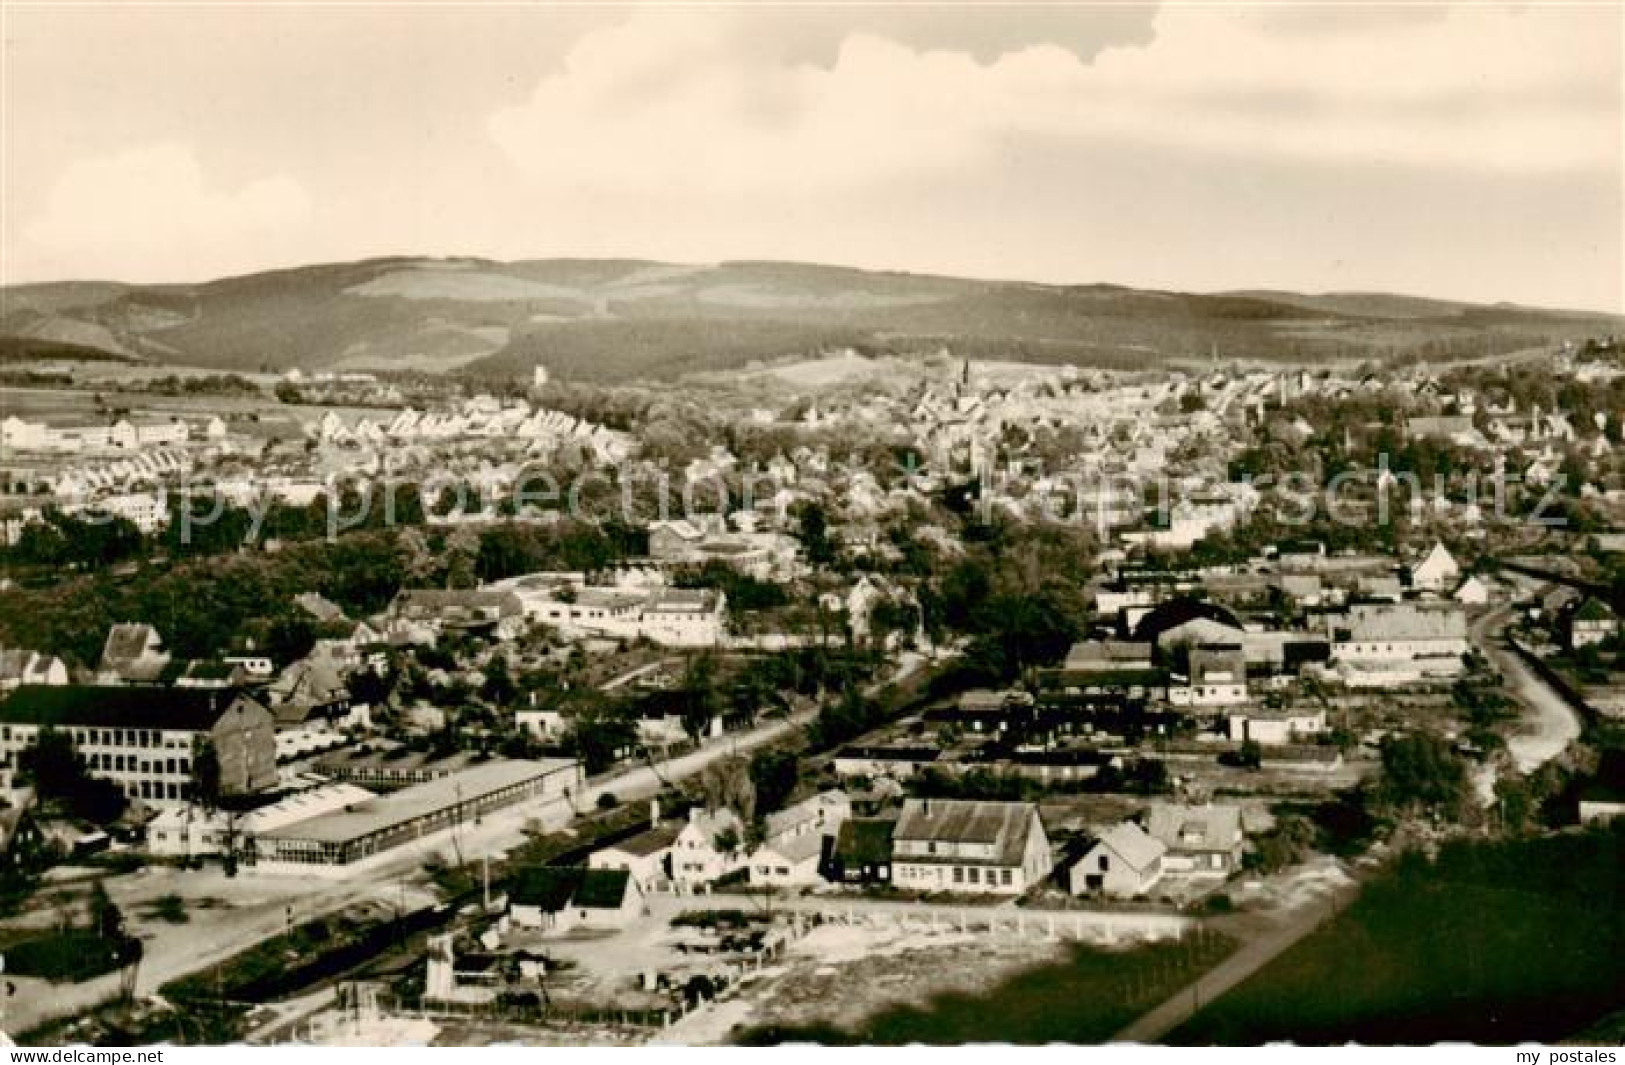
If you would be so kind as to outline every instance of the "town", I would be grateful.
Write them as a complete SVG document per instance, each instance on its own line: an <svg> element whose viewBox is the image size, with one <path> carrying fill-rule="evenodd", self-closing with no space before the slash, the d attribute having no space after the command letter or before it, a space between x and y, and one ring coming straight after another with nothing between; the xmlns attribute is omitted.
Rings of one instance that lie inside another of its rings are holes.
<svg viewBox="0 0 1625 1065"><path fill-rule="evenodd" d="M1209 354L1166 367L1129 370L835 349L738 373L696 372L663 386L555 380L543 365L507 380L377 372L150 375L92 364L8 371L0 447L0 855L5 1028L21 1042L668 1043L819 1041L1251 1041L1246 996L1265 994L1273 965L1408 890L1409 919L1561 870L1574 881L1525 931L1546 944L1484 965L1524 965L1556 1011L1510 1038L1574 1037L1616 1014L1621 910L1585 926L1573 916L1618 896L1625 751L1625 351L1602 335L1568 338L1506 358L1294 366ZM930 1012L933 994L993 994L1039 965L1087 1005L1020 1034L962 1027ZM1472 1008L1502 1009L1500 975L1440 960Z"/></svg>

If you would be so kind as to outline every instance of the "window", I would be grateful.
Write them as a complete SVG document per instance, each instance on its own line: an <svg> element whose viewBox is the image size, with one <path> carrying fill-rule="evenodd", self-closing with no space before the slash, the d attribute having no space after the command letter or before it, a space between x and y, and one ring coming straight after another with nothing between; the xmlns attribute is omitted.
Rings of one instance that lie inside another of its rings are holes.
<svg viewBox="0 0 1625 1065"><path fill-rule="evenodd" d="M1007 868L1002 870L1002 884L1006 886L1013 886L1013 871Z"/></svg>
<svg viewBox="0 0 1625 1065"><path fill-rule="evenodd" d="M953 882L957 884L964 882L964 868L955 866L953 869Z"/></svg>
<svg viewBox="0 0 1625 1065"><path fill-rule="evenodd" d="M971 867L968 871L968 879L971 884L980 884L980 870L975 867Z"/></svg>

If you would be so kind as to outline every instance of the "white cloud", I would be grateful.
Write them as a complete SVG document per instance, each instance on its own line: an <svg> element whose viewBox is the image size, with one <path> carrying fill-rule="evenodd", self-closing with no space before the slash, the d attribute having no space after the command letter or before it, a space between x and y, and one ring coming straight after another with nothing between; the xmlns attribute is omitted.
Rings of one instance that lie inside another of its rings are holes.
<svg viewBox="0 0 1625 1065"><path fill-rule="evenodd" d="M52 188L43 214L23 230L27 260L62 266L35 268L43 275L69 275L94 262L100 276L162 280L186 280L213 277L255 267L297 247L311 213L311 201L300 184L286 176L269 176L229 190L211 187L193 151L184 144L163 143L81 161L69 167ZM166 276L154 277L155 265L167 272Z"/></svg>
<svg viewBox="0 0 1625 1065"><path fill-rule="evenodd" d="M1067 49L1043 45L1010 51L985 64L962 52L918 50L871 34L848 35L829 66L788 63L738 45L737 11L639 11L624 23L590 33L578 42L560 71L541 80L527 102L492 115L488 128L497 144L539 185L557 188L657 194L830 193L962 170L999 152L1010 137L1032 136L1113 148L1138 144L1267 159L1535 175L1619 167L1620 12L1594 8L1458 8L1431 19L1335 19L1322 26L1265 9L1162 8L1150 44L1109 48L1087 63Z"/></svg>

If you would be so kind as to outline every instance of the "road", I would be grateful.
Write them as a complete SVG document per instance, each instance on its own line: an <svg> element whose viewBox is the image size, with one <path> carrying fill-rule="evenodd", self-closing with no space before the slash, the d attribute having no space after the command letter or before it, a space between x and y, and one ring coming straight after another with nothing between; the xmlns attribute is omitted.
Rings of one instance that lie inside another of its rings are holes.
<svg viewBox="0 0 1625 1065"><path fill-rule="evenodd" d="M1514 614L1511 605L1501 605L1479 616L1469 626L1471 643L1485 654L1504 678L1508 692L1524 708L1518 731L1507 739L1508 754L1518 773L1526 775L1560 754L1581 734L1582 722L1567 701L1529 668L1519 655L1506 646L1503 635ZM1481 770L1474 782L1486 805L1494 802L1495 765L1491 762Z"/></svg>

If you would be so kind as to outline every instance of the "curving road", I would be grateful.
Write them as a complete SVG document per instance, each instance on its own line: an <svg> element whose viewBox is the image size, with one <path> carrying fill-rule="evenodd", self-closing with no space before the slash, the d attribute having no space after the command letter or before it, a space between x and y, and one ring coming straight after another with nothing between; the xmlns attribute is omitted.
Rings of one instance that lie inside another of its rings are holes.
<svg viewBox="0 0 1625 1065"><path fill-rule="evenodd" d="M1582 724L1577 714L1564 698L1529 668L1519 655L1506 645L1504 633L1513 616L1513 607L1502 604L1480 616L1469 625L1469 637L1473 645L1486 655L1503 677L1509 694L1522 706L1524 712L1516 733L1507 738L1507 751L1517 772L1526 775L1559 755L1581 735ZM1495 768L1492 762L1481 771L1476 782L1486 806L1494 801Z"/></svg>

